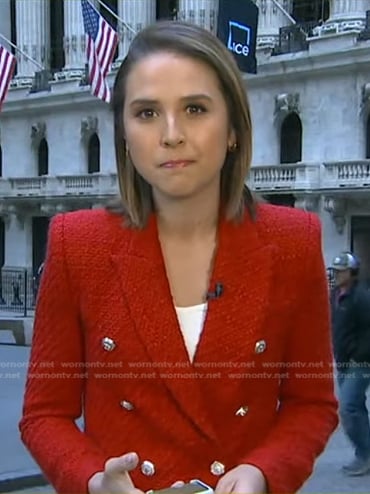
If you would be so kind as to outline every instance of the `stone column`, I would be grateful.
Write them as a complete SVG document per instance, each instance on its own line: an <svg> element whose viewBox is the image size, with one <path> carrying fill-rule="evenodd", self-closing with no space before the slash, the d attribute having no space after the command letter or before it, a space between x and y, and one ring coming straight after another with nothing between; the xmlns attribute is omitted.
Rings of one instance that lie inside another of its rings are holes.
<svg viewBox="0 0 370 494"><path fill-rule="evenodd" d="M18 210L16 206L9 205L5 211L2 211L6 229L5 232L5 259L3 269L15 269L30 268L32 265L32 223L31 218L25 215L24 211Z"/></svg>
<svg viewBox="0 0 370 494"><path fill-rule="evenodd" d="M198 25L216 34L217 28L218 0L179 0L178 5L178 20Z"/></svg>
<svg viewBox="0 0 370 494"><path fill-rule="evenodd" d="M19 48L46 69L49 69L50 51L50 5L49 1L41 0L16 0L16 14L17 44ZM18 52L18 64L17 77L32 77L36 71L42 70L40 68Z"/></svg>
<svg viewBox="0 0 370 494"><path fill-rule="evenodd" d="M10 0L2 0L0 3L0 33L4 36L9 40L11 40L11 19ZM10 51L12 50L9 44L5 42L1 37L0 39L0 44Z"/></svg>
<svg viewBox="0 0 370 494"><path fill-rule="evenodd" d="M65 63L65 71L80 69L82 75L86 60L86 39L83 22L81 4L79 1L71 0L64 0L64 41Z"/></svg>
<svg viewBox="0 0 370 494"><path fill-rule="evenodd" d="M292 11L292 0L280 0L275 2L272 0L256 0L256 3L259 8L259 18L257 36L257 48L273 48L278 42L280 27L284 27L292 25L294 24L290 18Z"/></svg>
<svg viewBox="0 0 370 494"><path fill-rule="evenodd" d="M366 10L370 10L370 0L331 0L330 5L330 17L323 27L323 31L335 31L337 32L353 30L360 31L365 27Z"/></svg>
<svg viewBox="0 0 370 494"><path fill-rule="evenodd" d="M118 20L118 29L120 38L119 47L119 60L123 60L127 53L130 44L135 35L135 33L141 30L146 26L155 22L156 18L156 0L118 0L118 16L124 23Z"/></svg>

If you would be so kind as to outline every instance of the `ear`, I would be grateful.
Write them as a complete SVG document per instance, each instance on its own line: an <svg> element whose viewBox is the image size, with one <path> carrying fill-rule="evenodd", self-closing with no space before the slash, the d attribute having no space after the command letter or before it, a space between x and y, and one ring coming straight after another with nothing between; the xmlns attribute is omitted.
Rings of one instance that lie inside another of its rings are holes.
<svg viewBox="0 0 370 494"><path fill-rule="evenodd" d="M233 128L229 131L228 142L228 149L233 149L237 143L236 136L236 134Z"/></svg>

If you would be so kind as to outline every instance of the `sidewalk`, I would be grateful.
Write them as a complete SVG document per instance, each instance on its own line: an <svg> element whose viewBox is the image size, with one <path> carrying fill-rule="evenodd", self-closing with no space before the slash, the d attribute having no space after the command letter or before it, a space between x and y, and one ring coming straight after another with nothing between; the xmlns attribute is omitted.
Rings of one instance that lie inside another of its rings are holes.
<svg viewBox="0 0 370 494"><path fill-rule="evenodd" d="M38 487L21 490L4 492L3 494L52 494L56 494L54 490L49 486L44 486L42 487Z"/></svg>
<svg viewBox="0 0 370 494"><path fill-rule="evenodd" d="M28 314L25 318L21 313L0 311L0 320L23 320L24 327L25 343L27 346L31 346L32 338L34 317L33 313ZM4 343L14 343L14 338L12 332L1 329L0 332L0 345Z"/></svg>
<svg viewBox="0 0 370 494"><path fill-rule="evenodd" d="M19 437L18 424L21 414L24 387L30 348L26 347L18 347L12 344L6 345L0 345L0 396L1 410L0 433L1 440L0 457L0 493L8 492L29 494L36 493L54 493L53 489L49 486L35 488L40 484L42 477L39 469L21 442ZM318 460L313 475L299 492L303 494L314 493L326 494L341 493L370 493L370 475L357 478L345 477L340 470L341 465L351 459L352 450L342 432L339 428L331 439L325 451Z"/></svg>
<svg viewBox="0 0 370 494"><path fill-rule="evenodd" d="M40 484L40 469L30 456L19 438L18 423L21 416L23 393L30 349L29 347L10 345L0 345L0 403L2 403L0 429L1 444L0 457L0 492L7 484L14 483L14 479L23 478L26 485L33 486L32 479L38 476L38 484ZM9 343L12 339L12 335L8 335ZM2 341L6 340L3 334L1 335ZM4 331L0 333L8 333Z"/></svg>

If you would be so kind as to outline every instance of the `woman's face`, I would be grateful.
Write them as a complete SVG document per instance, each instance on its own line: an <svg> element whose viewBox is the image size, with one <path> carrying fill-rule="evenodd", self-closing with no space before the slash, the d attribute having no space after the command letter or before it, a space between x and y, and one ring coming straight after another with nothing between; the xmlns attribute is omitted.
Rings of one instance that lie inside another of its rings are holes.
<svg viewBox="0 0 370 494"><path fill-rule="evenodd" d="M134 65L127 78L124 109L123 114L126 144L132 161L136 169L152 187L154 198L186 198L219 186L221 169L224 163L227 150L235 141L234 133L230 128L227 106L220 89L217 77L213 70L201 62L182 56L165 52L161 52L149 56Z"/></svg>

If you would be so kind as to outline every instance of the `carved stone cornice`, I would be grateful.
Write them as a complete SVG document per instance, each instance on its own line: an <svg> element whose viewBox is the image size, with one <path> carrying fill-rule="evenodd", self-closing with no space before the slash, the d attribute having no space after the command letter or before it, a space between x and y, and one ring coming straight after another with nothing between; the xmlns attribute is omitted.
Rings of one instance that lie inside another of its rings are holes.
<svg viewBox="0 0 370 494"><path fill-rule="evenodd" d="M7 229L12 221L16 221L21 229L24 229L24 224L26 218L24 212L25 211L13 204L0 204L0 215L3 219L3 221Z"/></svg>
<svg viewBox="0 0 370 494"><path fill-rule="evenodd" d="M275 110L274 112L275 118L281 121L288 115L291 113L295 113L300 114L300 107L299 102L300 98L299 93L282 93L275 96Z"/></svg>
<svg viewBox="0 0 370 494"><path fill-rule="evenodd" d="M310 212L317 212L319 207L319 197L320 196L316 195L306 194L308 195L302 195L296 196L295 205L294 203L295 208Z"/></svg>
<svg viewBox="0 0 370 494"><path fill-rule="evenodd" d="M98 118L96 117L88 116L84 118L83 118L81 122L81 138L83 142L87 143L92 135L98 132Z"/></svg>
<svg viewBox="0 0 370 494"><path fill-rule="evenodd" d="M38 148L38 147L40 143L43 138L46 138L46 123L44 122L35 122L31 127L31 143L34 148Z"/></svg>
<svg viewBox="0 0 370 494"><path fill-rule="evenodd" d="M39 205L39 212L44 215L48 216L52 216L59 213L63 213L69 211L71 208L67 205L63 203L50 203L46 202Z"/></svg>
<svg viewBox="0 0 370 494"><path fill-rule="evenodd" d="M324 197L324 210L329 213L336 227L337 232L342 235L346 222L347 204L345 198L328 197Z"/></svg>

